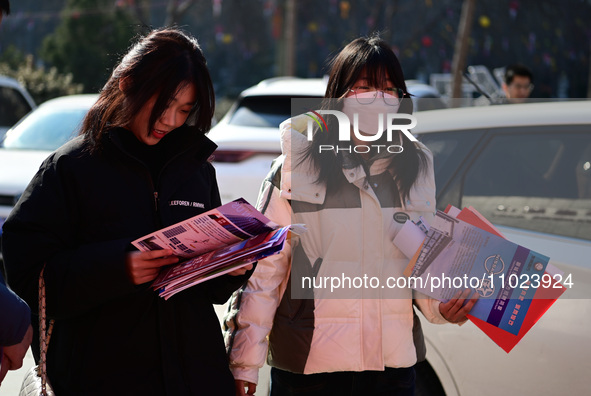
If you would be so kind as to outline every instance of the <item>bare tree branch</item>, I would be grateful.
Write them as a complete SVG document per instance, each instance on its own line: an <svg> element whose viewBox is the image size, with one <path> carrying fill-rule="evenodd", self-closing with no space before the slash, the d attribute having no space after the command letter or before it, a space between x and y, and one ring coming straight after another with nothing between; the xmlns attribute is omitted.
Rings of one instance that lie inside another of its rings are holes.
<svg viewBox="0 0 591 396"><path fill-rule="evenodd" d="M163 24L166 26L170 26L179 22L189 9L192 6L197 3L197 0L169 0L167 7L165 23Z"/></svg>

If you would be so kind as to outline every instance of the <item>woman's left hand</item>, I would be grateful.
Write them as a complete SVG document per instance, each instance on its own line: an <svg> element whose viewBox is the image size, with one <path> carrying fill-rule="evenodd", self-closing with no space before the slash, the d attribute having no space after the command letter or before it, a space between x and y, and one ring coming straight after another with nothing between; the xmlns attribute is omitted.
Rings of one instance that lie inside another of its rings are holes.
<svg viewBox="0 0 591 396"><path fill-rule="evenodd" d="M447 302L439 305L440 312L447 321L453 323L462 323L468 320L466 316L470 311L478 299L478 293L474 292L471 299L467 299L470 295L471 289L467 289L462 292L457 292L455 296Z"/></svg>
<svg viewBox="0 0 591 396"><path fill-rule="evenodd" d="M253 268L253 264L250 264L245 266L234 270L228 273L228 275L237 276L244 275L245 273Z"/></svg>

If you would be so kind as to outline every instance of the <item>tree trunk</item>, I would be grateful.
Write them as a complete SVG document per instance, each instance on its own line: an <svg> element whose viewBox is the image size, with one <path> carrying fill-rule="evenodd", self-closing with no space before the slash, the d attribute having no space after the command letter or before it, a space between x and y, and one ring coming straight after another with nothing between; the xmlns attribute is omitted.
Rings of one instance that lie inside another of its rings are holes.
<svg viewBox="0 0 591 396"><path fill-rule="evenodd" d="M295 0L286 0L285 19L285 35L284 40L285 45L284 52L284 70L283 74L287 76L295 76L295 51L296 29L296 15L297 13Z"/></svg>
<svg viewBox="0 0 591 396"><path fill-rule="evenodd" d="M455 107L458 105L458 99L462 98L462 89L463 71L466 66L466 60L469 47L469 42L475 6L475 0L464 0L455 44L454 55L452 61L452 86L451 105Z"/></svg>

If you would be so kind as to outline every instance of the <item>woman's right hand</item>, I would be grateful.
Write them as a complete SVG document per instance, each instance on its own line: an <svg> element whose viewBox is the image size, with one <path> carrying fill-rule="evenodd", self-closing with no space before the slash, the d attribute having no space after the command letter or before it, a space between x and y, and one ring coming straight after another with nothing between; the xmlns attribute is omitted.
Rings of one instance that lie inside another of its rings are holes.
<svg viewBox="0 0 591 396"><path fill-rule="evenodd" d="M149 282L155 279L159 272L161 267L172 264L177 263L180 259L173 255L173 251L169 249L165 249L161 250L158 250L142 252L136 251L127 253L126 260L126 266L128 274L133 283L137 285Z"/></svg>
<svg viewBox="0 0 591 396"><path fill-rule="evenodd" d="M256 388L256 384L241 380L235 380L236 396L250 396L255 394Z"/></svg>

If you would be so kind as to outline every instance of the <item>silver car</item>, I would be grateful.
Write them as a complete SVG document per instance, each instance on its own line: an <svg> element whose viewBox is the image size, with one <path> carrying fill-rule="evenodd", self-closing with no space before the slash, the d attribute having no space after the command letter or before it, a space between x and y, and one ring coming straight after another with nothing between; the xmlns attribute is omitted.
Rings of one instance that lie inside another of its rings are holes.
<svg viewBox="0 0 591 396"><path fill-rule="evenodd" d="M439 395L534 395L589 394L591 383L589 358L591 348L591 101L567 101L559 102L478 107L430 111L415 114L419 123L412 131L433 151L437 186L438 209L444 209L448 203L460 208L473 206L497 227L509 240L550 257L550 263L571 277L567 290L511 351L507 354L471 322L460 327L432 325L423 320L427 344L427 362L418 366L418 394Z"/></svg>

